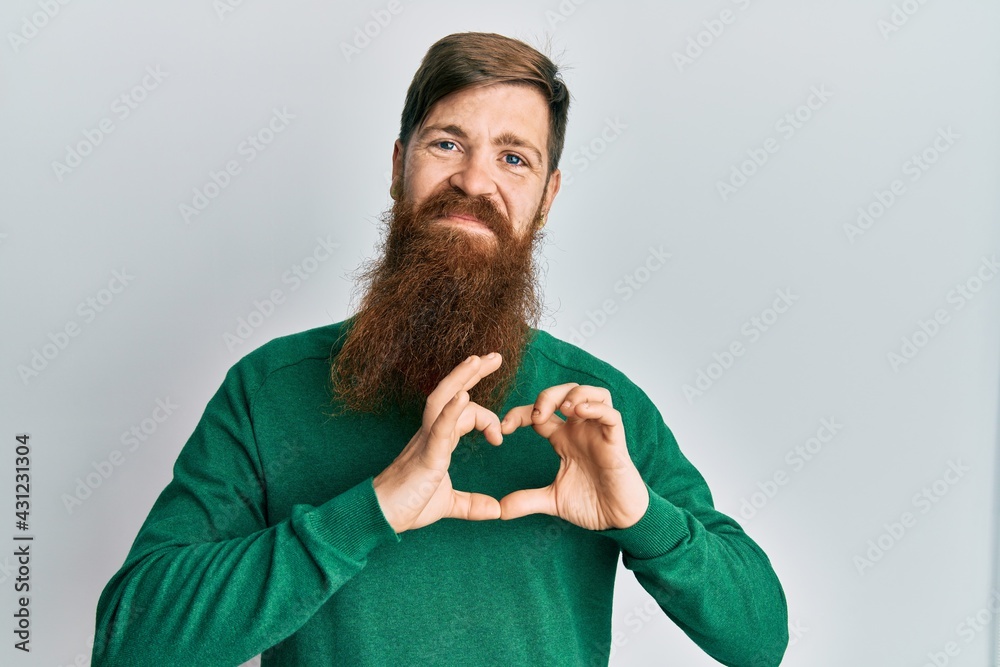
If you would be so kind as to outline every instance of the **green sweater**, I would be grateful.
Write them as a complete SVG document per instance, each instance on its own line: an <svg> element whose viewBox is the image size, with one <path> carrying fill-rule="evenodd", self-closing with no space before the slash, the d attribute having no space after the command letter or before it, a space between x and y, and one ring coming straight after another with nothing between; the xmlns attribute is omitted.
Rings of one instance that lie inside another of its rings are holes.
<svg viewBox="0 0 1000 667"><path fill-rule="evenodd" d="M651 498L645 515L631 528L590 531L548 515L478 522L449 519L397 535L385 519L373 489L373 478L390 464L419 427L419 418L360 414L331 418L329 365L347 321L272 340L232 366L176 460L172 479L154 503L122 567L109 581L98 601L93 665L234 666L262 653L262 666L607 665L610 653L613 588L619 557L668 616L705 651L724 664L763 667L779 664L788 640L785 595L767 557L734 520L716 511L706 481L683 455L653 402L621 372L578 348L534 328L506 408L532 403L543 388L568 382L607 387L623 419L628 448ZM454 487L501 497L517 489L548 486L560 463L550 444L530 428L520 428L494 448L476 430L460 439L449 470Z"/></svg>

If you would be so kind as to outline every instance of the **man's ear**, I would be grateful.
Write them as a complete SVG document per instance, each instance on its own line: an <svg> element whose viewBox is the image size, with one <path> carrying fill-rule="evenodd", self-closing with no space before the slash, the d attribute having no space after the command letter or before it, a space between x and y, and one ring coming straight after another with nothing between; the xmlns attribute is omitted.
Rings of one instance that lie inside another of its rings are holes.
<svg viewBox="0 0 1000 667"><path fill-rule="evenodd" d="M561 187L561 173L559 169L556 169L549 177L543 199L543 212L548 213L551 209L552 204Z"/></svg>
<svg viewBox="0 0 1000 667"><path fill-rule="evenodd" d="M402 179L405 157L403 145L398 138L394 144L392 159L392 185L389 187L391 192L398 182Z"/></svg>

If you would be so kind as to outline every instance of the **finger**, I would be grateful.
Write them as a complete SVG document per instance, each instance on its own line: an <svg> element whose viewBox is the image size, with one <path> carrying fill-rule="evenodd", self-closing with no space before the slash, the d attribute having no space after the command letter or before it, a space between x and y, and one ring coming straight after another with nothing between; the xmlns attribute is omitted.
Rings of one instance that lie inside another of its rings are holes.
<svg viewBox="0 0 1000 667"><path fill-rule="evenodd" d="M540 513L556 516L557 512L554 491L551 485L541 488L516 490L502 498L499 502L501 513L500 518L505 520L517 518L531 514Z"/></svg>
<svg viewBox="0 0 1000 667"><path fill-rule="evenodd" d="M602 387L587 385L578 385L569 391L557 407L558 410L566 414L566 408L585 402L596 403L602 403L607 405L613 407L610 391Z"/></svg>
<svg viewBox="0 0 1000 667"><path fill-rule="evenodd" d="M465 391L460 391L446 404L432 424L428 432L427 446L422 454L426 464L436 469L442 467L446 470L450 462L451 454L457 444L458 438L456 434L458 421L469 401L469 394Z"/></svg>
<svg viewBox="0 0 1000 667"><path fill-rule="evenodd" d="M613 429L622 425L622 420L620 412L605 403L597 402L584 402L567 407L564 413L568 418L571 416L583 419L596 421L607 429Z"/></svg>
<svg viewBox="0 0 1000 667"><path fill-rule="evenodd" d="M474 402L470 402L466 407L458 422L458 432L460 436L466 434L475 429L483 432L488 442L494 445L502 444L503 436L500 420L498 416L490 410Z"/></svg>
<svg viewBox="0 0 1000 667"><path fill-rule="evenodd" d="M553 414L557 408L557 406L563 402L570 391L574 388L580 386L578 383L573 382L549 387L541 391L536 398L534 405L533 417L536 421L543 422L548 420L549 416Z"/></svg>
<svg viewBox="0 0 1000 667"><path fill-rule="evenodd" d="M523 405L511 409L500 423L502 434L508 434L523 426L532 426L536 432L543 437L549 438L565 421L553 412L546 422L535 422L533 416L534 405Z"/></svg>
<svg viewBox="0 0 1000 667"><path fill-rule="evenodd" d="M609 445L624 442L624 431L620 412L602 403L582 403L570 409L572 415L567 415L567 419L574 418L589 420L600 425L603 437ZM602 447L596 453L599 457L601 465L617 470L624 468L635 468L625 446L621 448L609 447Z"/></svg>
<svg viewBox="0 0 1000 667"><path fill-rule="evenodd" d="M606 400L610 402L610 393L605 389L586 385L582 385L574 382L548 387L539 393L534 404L535 412L533 418L536 422L544 422L557 410L561 410L561 405L572 395L571 402L580 402L581 396L585 400L602 401Z"/></svg>
<svg viewBox="0 0 1000 667"><path fill-rule="evenodd" d="M477 384L479 380L497 370L502 363L503 359L501 354L497 352L492 352L486 355L478 355L481 361L481 365L477 374L473 377L467 380L461 388L467 391Z"/></svg>
<svg viewBox="0 0 1000 667"><path fill-rule="evenodd" d="M493 357L472 355L453 369L450 373L441 380L429 395L426 401L423 416L423 424L429 424L435 420L445 405L459 391L471 389L482 378L498 369L503 358L496 352Z"/></svg>
<svg viewBox="0 0 1000 667"><path fill-rule="evenodd" d="M494 498L488 495L463 491L453 490L453 500L451 509L444 517L449 518L456 518L468 520L489 520L501 518L501 508L499 502Z"/></svg>
<svg viewBox="0 0 1000 667"><path fill-rule="evenodd" d="M502 434L505 435L509 434L521 427L526 426L531 424L530 419L531 409L534 407L530 405L523 405L512 408L505 414L500 423ZM527 420L524 419L527 414Z"/></svg>

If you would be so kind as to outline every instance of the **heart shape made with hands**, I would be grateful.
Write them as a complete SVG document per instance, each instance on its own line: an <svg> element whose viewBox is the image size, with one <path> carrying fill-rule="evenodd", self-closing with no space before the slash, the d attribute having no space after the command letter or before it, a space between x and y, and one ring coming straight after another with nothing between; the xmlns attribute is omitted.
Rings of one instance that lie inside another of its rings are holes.
<svg viewBox="0 0 1000 667"><path fill-rule="evenodd" d="M495 413L470 400L469 390L483 377L497 370L503 360L498 353L470 356L441 380L426 399L421 427L387 468L373 478L373 487L385 517L396 533L429 525L444 517L468 520L514 519L538 512L555 516L588 530L624 529L635 525L646 513L650 496L641 475L629 456L621 414L614 408L609 390L573 382L543 388L533 404L512 407L501 421ZM481 431L490 444L502 447L504 435L528 425L548 441L560 458L559 470L548 487L515 490L499 500L487 494L453 488L448 472L458 440L474 430Z"/></svg>
<svg viewBox="0 0 1000 667"><path fill-rule="evenodd" d="M507 436L519 428L530 426L550 443L560 458L559 469L552 483L544 488L516 490L500 499L501 519L512 519L535 513L542 513L560 517L580 527L592 530L631 527L645 514L649 499L645 485L628 452L621 415L613 406L610 392L605 388L575 383L567 383L550 387L540 392L534 404L514 407L500 421L500 433ZM556 414L557 410L564 415L565 419Z"/></svg>

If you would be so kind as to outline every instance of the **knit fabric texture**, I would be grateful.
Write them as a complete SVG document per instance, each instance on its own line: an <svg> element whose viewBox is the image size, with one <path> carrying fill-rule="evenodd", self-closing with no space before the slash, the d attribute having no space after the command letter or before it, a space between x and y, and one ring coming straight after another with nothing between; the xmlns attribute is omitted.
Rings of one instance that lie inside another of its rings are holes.
<svg viewBox="0 0 1000 667"><path fill-rule="evenodd" d="M123 564L103 589L97 608L93 665L234 667L261 653L262 666L607 666L611 647L613 589L619 557L667 616L706 652L725 665L777 666L788 642L786 597L767 557L734 520L715 510L707 483L684 455L651 399L621 372L579 348L534 328L504 410L534 402L541 389L568 382L605 387L622 416L629 453L647 488L650 504L639 522L627 528L590 531L544 513L508 520L472 521L446 519L397 535L383 516L372 480L393 461L420 426L419 417L351 413L331 418L330 362L351 319L273 340L245 356L230 369L177 458L172 479L154 503ZM476 430L459 439L449 470L454 488L488 494L498 499L513 491L551 484L561 462L548 441L524 426L493 447Z"/></svg>

